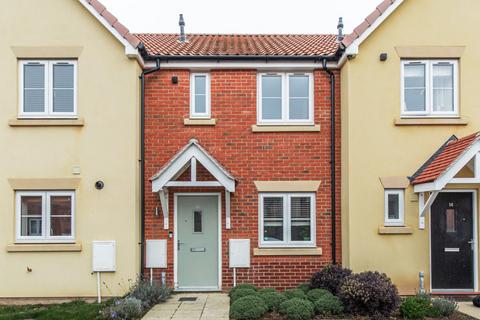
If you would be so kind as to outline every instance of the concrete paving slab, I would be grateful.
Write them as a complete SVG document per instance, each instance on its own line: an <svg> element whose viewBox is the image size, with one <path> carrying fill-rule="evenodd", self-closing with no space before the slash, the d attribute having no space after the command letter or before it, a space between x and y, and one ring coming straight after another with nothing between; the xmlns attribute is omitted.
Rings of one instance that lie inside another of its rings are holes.
<svg viewBox="0 0 480 320"><path fill-rule="evenodd" d="M472 302L460 302L458 303L459 307L459 312L463 313L477 319L480 319L480 308L475 307Z"/></svg>

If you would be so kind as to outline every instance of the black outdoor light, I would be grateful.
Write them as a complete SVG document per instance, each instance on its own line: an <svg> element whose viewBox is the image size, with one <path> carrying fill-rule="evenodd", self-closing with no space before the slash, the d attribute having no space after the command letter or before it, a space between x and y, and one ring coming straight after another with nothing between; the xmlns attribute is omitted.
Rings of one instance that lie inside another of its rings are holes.
<svg viewBox="0 0 480 320"><path fill-rule="evenodd" d="M388 59L388 54L386 53L381 53L380 56L380 61L384 62L385 61Z"/></svg>
<svg viewBox="0 0 480 320"><path fill-rule="evenodd" d="M95 188L98 190L102 190L104 187L104 182L102 181L99 181L95 182Z"/></svg>
<svg viewBox="0 0 480 320"><path fill-rule="evenodd" d="M171 80L172 82L172 84L178 84L178 77L176 76L172 76Z"/></svg>

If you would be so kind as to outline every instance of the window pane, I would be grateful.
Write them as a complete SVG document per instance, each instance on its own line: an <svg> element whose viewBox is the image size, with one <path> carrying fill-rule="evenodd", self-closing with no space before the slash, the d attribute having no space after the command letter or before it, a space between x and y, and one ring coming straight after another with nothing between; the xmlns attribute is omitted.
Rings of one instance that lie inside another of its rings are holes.
<svg viewBox="0 0 480 320"><path fill-rule="evenodd" d="M199 76L195 76L195 94L201 94L205 95L206 93L206 76L201 76L197 75Z"/></svg>
<svg viewBox="0 0 480 320"><path fill-rule="evenodd" d="M426 111L426 77L425 72L426 68L424 64L411 64L404 66L404 90L406 111Z"/></svg>
<svg viewBox="0 0 480 320"><path fill-rule="evenodd" d="M20 211L21 217L21 236L42 236L42 196L21 196L21 206Z"/></svg>
<svg viewBox="0 0 480 320"><path fill-rule="evenodd" d="M281 120L282 118L282 99L280 98L263 98L262 101L262 119L265 120Z"/></svg>
<svg viewBox="0 0 480 320"><path fill-rule="evenodd" d="M456 232L456 213L454 209L447 209L446 212L446 232L448 233L452 233Z"/></svg>
<svg viewBox="0 0 480 320"><path fill-rule="evenodd" d="M289 94L290 98L295 97L299 97L308 98L309 96L309 77L307 76L302 75L300 76L294 75L289 77Z"/></svg>
<svg viewBox="0 0 480 320"><path fill-rule="evenodd" d="M292 120L308 120L309 118L309 99L307 98L290 98L289 102L289 119Z"/></svg>
<svg viewBox="0 0 480 320"><path fill-rule="evenodd" d="M453 65L449 64L434 64L433 67L433 84L434 88L448 88L453 89L453 78L454 74L453 69Z"/></svg>
<svg viewBox="0 0 480 320"><path fill-rule="evenodd" d="M400 218L399 207L400 205L399 194L388 194L388 219L395 220L399 220Z"/></svg>
<svg viewBox="0 0 480 320"><path fill-rule="evenodd" d="M311 241L311 197L291 197L290 203L291 217L291 241Z"/></svg>
<svg viewBox="0 0 480 320"><path fill-rule="evenodd" d="M45 112L45 65L24 65L24 108L23 112Z"/></svg>
<svg viewBox="0 0 480 320"><path fill-rule="evenodd" d="M195 113L206 113L206 95L195 95Z"/></svg>
<svg viewBox="0 0 480 320"><path fill-rule="evenodd" d="M65 64L55 64L53 67L53 112L69 113L74 112L74 66Z"/></svg>
<svg viewBox="0 0 480 320"><path fill-rule="evenodd" d="M50 196L50 236L72 236L72 200L71 196Z"/></svg>
<svg viewBox="0 0 480 320"><path fill-rule="evenodd" d="M266 75L262 76L262 98L267 97L272 97L281 98L282 96L282 78L281 76L271 75Z"/></svg>
<svg viewBox="0 0 480 320"><path fill-rule="evenodd" d="M194 233L199 233L203 232L202 219L202 211L194 211Z"/></svg>
<svg viewBox="0 0 480 320"><path fill-rule="evenodd" d="M283 214L284 210L283 203L283 198L279 197L264 197L263 200L264 229L264 241L284 241L283 232Z"/></svg>
<svg viewBox="0 0 480 320"><path fill-rule="evenodd" d="M453 65L439 64L435 64L433 67L433 110L443 112L450 112L454 111L454 82L453 78L454 76Z"/></svg>
<svg viewBox="0 0 480 320"><path fill-rule="evenodd" d="M433 109L434 111L445 112L453 112L454 110L454 100L453 102L454 97L453 90L449 89L434 89L433 92Z"/></svg>

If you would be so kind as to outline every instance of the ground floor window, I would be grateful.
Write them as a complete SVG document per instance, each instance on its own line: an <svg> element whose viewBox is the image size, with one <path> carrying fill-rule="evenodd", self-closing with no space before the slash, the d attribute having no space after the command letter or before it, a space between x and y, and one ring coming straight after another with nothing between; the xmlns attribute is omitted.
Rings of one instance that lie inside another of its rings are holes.
<svg viewBox="0 0 480 320"><path fill-rule="evenodd" d="M265 247L274 246L315 246L315 195L310 193L306 194L290 193L261 193L259 207L260 215L260 245Z"/></svg>
<svg viewBox="0 0 480 320"><path fill-rule="evenodd" d="M404 190L399 189L395 190L393 189L385 190L384 196L385 198L385 213L384 211L385 226L404 226Z"/></svg>
<svg viewBox="0 0 480 320"><path fill-rule="evenodd" d="M64 241L74 241L74 201L75 195L73 191L23 191L16 193L16 215L17 241L23 242Z"/></svg>

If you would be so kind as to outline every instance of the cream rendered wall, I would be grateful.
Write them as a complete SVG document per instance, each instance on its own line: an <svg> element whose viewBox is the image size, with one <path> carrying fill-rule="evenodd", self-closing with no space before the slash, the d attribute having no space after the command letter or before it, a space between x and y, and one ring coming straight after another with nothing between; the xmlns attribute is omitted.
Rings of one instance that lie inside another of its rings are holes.
<svg viewBox="0 0 480 320"><path fill-rule="evenodd" d="M123 46L76 0L44 0L40 1L24 0L0 0L0 60L0 184L0 297L67 297L96 295L96 277L91 274L91 246L93 240L117 240L117 272L103 275L102 295L121 295L136 278L139 268L139 201L138 168L139 76L141 69L135 61L126 57ZM11 47L61 47L82 47L78 60L78 114L85 122L84 127L9 127L8 120L16 119L18 102L18 70L17 59ZM6 247L15 241L14 192L8 182L8 178L69 178L80 177L81 181L77 190L76 219L76 240L84 246L82 252L34 253L6 253ZM97 191L93 185L98 179L105 182L105 190ZM81 166L81 176L74 176L71 169L75 165ZM27 267L33 271L27 273Z"/></svg>
<svg viewBox="0 0 480 320"><path fill-rule="evenodd" d="M378 177L389 176L411 176L453 133L461 137L480 130L480 107L478 103L478 72L480 68L480 43L476 33L480 3L476 0L407 0L361 45L359 55L344 66L342 72L342 116L344 121L342 141L343 177L349 176L343 179L342 210L343 225L349 227L349 232L343 232L343 261L356 271L377 270L387 273L399 287L401 293L414 293L418 288L418 271L426 272L427 288L429 287L429 230L418 230L418 203L412 198L413 192L411 188L407 190L405 200L406 224L414 228L413 235L378 235L378 227L383 225L383 189ZM394 126L394 119L400 117L400 59L395 50L396 46L467 46L460 60L460 116L469 120L467 126ZM379 62L379 55L384 52L388 53L388 61Z"/></svg>

